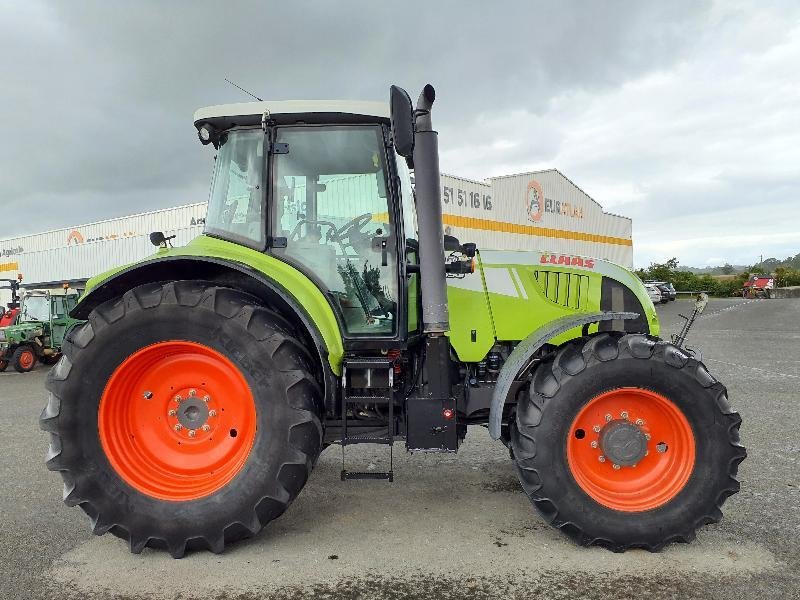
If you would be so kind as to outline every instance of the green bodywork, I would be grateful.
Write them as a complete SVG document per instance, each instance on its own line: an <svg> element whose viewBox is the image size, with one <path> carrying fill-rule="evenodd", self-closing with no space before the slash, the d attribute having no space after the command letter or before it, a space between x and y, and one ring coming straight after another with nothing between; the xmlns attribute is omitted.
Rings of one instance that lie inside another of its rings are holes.
<svg viewBox="0 0 800 600"><path fill-rule="evenodd" d="M476 362L482 360L496 342L518 342L544 325L567 315L601 311L601 287L603 277L611 278L629 289L640 302L651 335L659 335L659 322L655 309L640 279L628 270L606 261L528 251L479 251L476 273L459 279L448 279L448 296L451 330L449 334L452 346L462 362ZM557 345L582 335L581 328L576 327L552 339L550 343ZM595 324L590 331L598 329Z"/></svg>
<svg viewBox="0 0 800 600"><path fill-rule="evenodd" d="M344 352L342 337L334 312L325 296L311 280L293 267L269 255L241 245L208 236L201 235L182 247L161 249L152 256L135 264L141 264L170 257L209 257L246 265L273 280L290 293L298 304L303 307L321 335L327 349L330 365L334 373L341 374L341 363ZM132 265L125 265L92 278L87 283L84 300L90 295L91 290Z"/></svg>
<svg viewBox="0 0 800 600"><path fill-rule="evenodd" d="M485 251L478 253L476 273L448 279L448 296L451 329L449 333L451 345L462 362L480 362L496 343L520 341L543 325L565 315L600 311L602 277L610 277L630 289L641 303L652 335L659 335L659 324L655 309L639 279L628 270L604 261L586 259L578 260L578 264L545 264L550 255L532 251L517 252ZM331 368L336 375L340 374L344 343L337 319L327 298L313 282L296 268L265 253L237 244L208 236L202 235L183 247L162 249L137 265L170 257L206 257L239 263L257 271L281 285L305 311L316 327L325 343ZM89 279L84 300L88 297L93 289L132 265L126 265ZM580 327L553 338L550 343L558 344L581 335ZM409 321L416 321L416 302L408 302L412 312ZM417 278L412 276L411 298L417 293Z"/></svg>
<svg viewBox="0 0 800 600"><path fill-rule="evenodd" d="M42 292L32 292L23 298L20 312L15 323L0 330L0 360L9 360L16 348L22 345L29 345L38 356L60 353L65 334L78 320L71 318L68 314L78 303L78 293L71 294ZM27 309L35 301L45 306L44 310L37 311L35 315Z"/></svg>

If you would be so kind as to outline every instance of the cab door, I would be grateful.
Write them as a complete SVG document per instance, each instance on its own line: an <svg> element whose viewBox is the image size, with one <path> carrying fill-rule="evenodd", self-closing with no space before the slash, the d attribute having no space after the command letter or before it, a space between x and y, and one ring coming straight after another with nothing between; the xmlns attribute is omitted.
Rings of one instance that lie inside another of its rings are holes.
<svg viewBox="0 0 800 600"><path fill-rule="evenodd" d="M400 334L400 317L406 301L400 295L395 207L391 201L388 154L382 125L312 125L275 127L274 145L286 151L272 155L271 237L281 242L273 245L272 253L302 271L325 292L339 316L344 338L397 338Z"/></svg>

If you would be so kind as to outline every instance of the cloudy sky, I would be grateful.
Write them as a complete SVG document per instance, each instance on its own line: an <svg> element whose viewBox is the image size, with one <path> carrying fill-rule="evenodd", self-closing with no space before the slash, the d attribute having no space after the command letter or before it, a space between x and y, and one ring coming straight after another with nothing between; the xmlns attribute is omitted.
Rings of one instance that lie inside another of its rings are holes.
<svg viewBox="0 0 800 600"><path fill-rule="evenodd" d="M0 150L0 238L207 199L212 153L198 143L191 122L196 107L248 99L223 81L226 76L266 98L341 98L386 100L388 84L398 83L415 93L428 80L436 85L442 170L475 179L548 167L559 168L610 211L633 217L636 266L675 256L685 265L756 262L759 255L785 257L800 249L800 2L642 2L273 2L52 2L0 0L0 124L6 136Z"/></svg>

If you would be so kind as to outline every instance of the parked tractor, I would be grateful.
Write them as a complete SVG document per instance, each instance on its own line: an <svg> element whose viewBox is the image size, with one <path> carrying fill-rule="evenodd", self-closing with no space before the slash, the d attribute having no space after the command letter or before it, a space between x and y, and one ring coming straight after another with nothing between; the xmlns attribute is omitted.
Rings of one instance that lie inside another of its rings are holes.
<svg viewBox="0 0 800 600"><path fill-rule="evenodd" d="M409 452L456 452L470 427L487 427L490 437L508 446L524 490L547 521L580 544L656 551L673 541L690 541L700 526L720 520L723 501L740 488L735 473L746 452L739 442L740 416L730 408L725 386L712 376L696 354L659 338L659 319L641 281L629 271L608 262L580 256L483 250L443 235L437 134L432 125L433 87L426 85L414 109L406 91L392 86L390 104L359 102L259 102L208 107L195 112L199 140L217 151L205 233L176 249L159 231L150 237L159 247L152 257L93 278L72 316L83 321L66 334L62 358L48 376L49 399L39 423L51 435L46 465L63 476L65 504L82 507L97 535L109 532L127 541L134 554L153 546L180 558L188 549L221 552L228 544L253 535L282 514L302 489L322 450L336 444L342 452L341 479L394 479L390 451L401 439ZM385 444L389 468L384 472L352 470L345 450L355 444Z"/></svg>
<svg viewBox="0 0 800 600"><path fill-rule="evenodd" d="M0 371L5 370L9 364L22 373L32 370L37 362L49 365L55 364L60 358L63 340L67 330L77 322L69 316L70 311L75 308L78 298L77 291L68 289L60 290L42 290L26 291L22 298L20 308L14 324L0 329Z"/></svg>

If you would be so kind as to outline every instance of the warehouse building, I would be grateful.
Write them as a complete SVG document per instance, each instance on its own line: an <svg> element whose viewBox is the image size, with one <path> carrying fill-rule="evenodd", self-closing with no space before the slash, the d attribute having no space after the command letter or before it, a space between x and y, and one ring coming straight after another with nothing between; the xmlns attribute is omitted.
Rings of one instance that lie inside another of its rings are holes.
<svg viewBox="0 0 800 600"><path fill-rule="evenodd" d="M606 259L626 267L632 267L631 219L604 212L599 204L556 169L491 178L484 182L442 174L442 203L445 232L456 237L462 242L475 242L479 248L498 250L533 250ZM0 279L12 279L22 272L26 288L57 288L66 282L79 290L89 277L115 267L142 259L154 252L148 235L155 230L176 236L174 245L183 245L204 231L206 203L192 204L14 238L0 240ZM329 189L351 199L358 182L341 181L331 185ZM0 303L8 303L8 292L0 289Z"/></svg>
<svg viewBox="0 0 800 600"><path fill-rule="evenodd" d="M491 178L485 183L442 174L443 221L446 233L453 235L463 242L475 242L479 248L498 250L535 250L605 259L628 268L633 267L632 219L604 212L601 206L558 170L546 170Z"/></svg>

